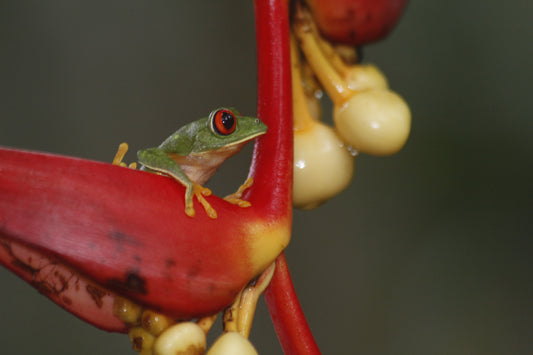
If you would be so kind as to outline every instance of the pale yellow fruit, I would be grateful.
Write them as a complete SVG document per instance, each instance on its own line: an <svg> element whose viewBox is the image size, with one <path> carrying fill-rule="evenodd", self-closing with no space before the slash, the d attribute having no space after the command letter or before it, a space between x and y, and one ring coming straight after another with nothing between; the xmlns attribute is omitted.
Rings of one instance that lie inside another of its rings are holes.
<svg viewBox="0 0 533 355"><path fill-rule="evenodd" d="M411 115L408 105L399 95L389 90L381 90L377 89L358 92L348 99L345 103L334 108L334 118L336 130L341 138L349 145L360 152L378 156L384 156L396 153L403 147L409 135L411 123Z"/></svg>
<svg viewBox="0 0 533 355"><path fill-rule="evenodd" d="M258 353L250 342L250 341L245 338L237 332L228 332L219 337L209 350L206 355L229 355L227 354L236 355L258 355Z"/></svg>
<svg viewBox="0 0 533 355"><path fill-rule="evenodd" d="M160 335L162 332L175 323L174 320L162 314L155 312L151 310L145 310L142 315L141 319L141 323L143 328L148 331L152 334L156 336Z"/></svg>
<svg viewBox="0 0 533 355"><path fill-rule="evenodd" d="M117 296L114 301L113 307L113 311L116 316L121 320L127 324L133 325L138 324L141 316L142 310L141 306L128 299Z"/></svg>
<svg viewBox="0 0 533 355"><path fill-rule="evenodd" d="M178 354L199 355L204 353L206 348L206 339L205 334L201 328L196 323L188 322L176 324L166 329L155 341L153 349L154 355L174 355Z"/></svg>
<svg viewBox="0 0 533 355"><path fill-rule="evenodd" d="M293 202L295 207L303 209L311 209L317 207L345 189L351 181L354 171L354 157L347 149L345 145L332 128L318 122L313 122L309 128L295 132L294 139L294 171Z"/></svg>
<svg viewBox="0 0 533 355"><path fill-rule="evenodd" d="M152 355L152 349L155 339L155 337L147 331L141 327L134 327L129 330L128 335L132 344L133 349L138 352L142 355Z"/></svg>
<svg viewBox="0 0 533 355"><path fill-rule="evenodd" d="M374 89L388 89L388 83L383 73L373 64L361 64L359 65L354 65L347 68L343 76L349 89L356 91L360 91Z"/></svg>

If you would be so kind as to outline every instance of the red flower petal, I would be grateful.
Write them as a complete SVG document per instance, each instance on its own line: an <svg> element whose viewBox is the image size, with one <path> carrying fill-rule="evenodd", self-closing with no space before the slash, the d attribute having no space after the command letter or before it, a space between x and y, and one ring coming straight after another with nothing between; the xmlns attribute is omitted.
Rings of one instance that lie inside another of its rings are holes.
<svg viewBox="0 0 533 355"><path fill-rule="evenodd" d="M47 257L51 262L63 264L100 286L176 317L189 318L218 312L232 302L235 296L244 285L271 263L288 242L290 220L269 214L269 205L256 200L251 208L244 209L230 204L214 196L208 198L213 207L219 211L219 217L213 220L207 217L198 205L197 217L191 218L184 214L184 188L167 177L101 163L52 155L0 149L0 234L4 241L4 255L9 253L8 243L20 243L38 252L34 257ZM2 262L11 269L27 271L32 261L6 257ZM77 311L82 318L89 319ZM107 324L95 324L101 327Z"/></svg>

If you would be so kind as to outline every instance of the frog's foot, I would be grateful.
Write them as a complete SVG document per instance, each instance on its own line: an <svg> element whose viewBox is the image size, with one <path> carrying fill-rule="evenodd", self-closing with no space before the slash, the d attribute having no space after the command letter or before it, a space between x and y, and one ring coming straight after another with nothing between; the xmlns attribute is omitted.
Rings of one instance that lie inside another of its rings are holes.
<svg viewBox="0 0 533 355"><path fill-rule="evenodd" d="M208 196L212 193L210 189L195 183L193 183L192 188L192 193L201 204L203 205L204 209L209 217L214 219L217 218L217 213L215 209L205 200L204 196ZM186 196L186 203L185 212L188 216L193 217L195 216L195 211L193 205L192 194L191 197Z"/></svg>
<svg viewBox="0 0 533 355"><path fill-rule="evenodd" d="M241 198L245 190L249 188L253 185L253 178L249 177L239 188L236 192L232 194L225 197L224 196L224 200L230 203L235 204L243 208L252 206L250 205L252 204L248 201L242 200Z"/></svg>
<svg viewBox="0 0 533 355"><path fill-rule="evenodd" d="M134 162L128 165L122 161L125 155L128 150L128 144L124 142L119 145L117 152L112 162L113 165L119 165L117 166L128 167L134 169L136 169L137 164Z"/></svg>

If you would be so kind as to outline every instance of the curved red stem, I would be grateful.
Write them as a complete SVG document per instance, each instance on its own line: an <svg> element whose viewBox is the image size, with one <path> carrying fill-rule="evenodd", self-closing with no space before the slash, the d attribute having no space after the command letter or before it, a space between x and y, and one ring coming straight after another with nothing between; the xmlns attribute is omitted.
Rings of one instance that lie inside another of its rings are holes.
<svg viewBox="0 0 533 355"><path fill-rule="evenodd" d="M249 201L256 199L267 206L262 212L272 216L292 219L292 178L293 168L292 158L293 154L292 135L292 98L290 58L288 36L289 32L288 5L286 0L255 0L257 50L258 54L258 100L257 115L268 127L268 133L264 136L259 138L255 147L250 173L254 178L254 185L250 191Z"/></svg>
<svg viewBox="0 0 533 355"><path fill-rule="evenodd" d="M258 116L265 121L272 118L283 123L275 126L276 132L270 132L272 136L276 137L282 142L292 142L293 137L292 126L292 99L289 30L289 12L287 0L255 0L256 29L258 58ZM277 259L276 270L270 285L265 293L267 304L279 339L285 354L321 354L309 328L293 287L283 252ZM272 148L288 150L282 156L291 157L282 161L270 159L266 156L254 156L252 171L257 178L263 177L270 180L270 186L260 190L267 195L261 197L270 200L277 197L280 203L272 203L271 206L284 216L292 216L292 144L281 144ZM279 174L284 174L281 185Z"/></svg>
<svg viewBox="0 0 533 355"><path fill-rule="evenodd" d="M312 355L321 353L315 341L297 297L296 292L293 286L284 252L277 258L276 265L276 269L272 280L269 286L265 292L265 297L271 317L283 349L286 355L299 354L305 354Z"/></svg>

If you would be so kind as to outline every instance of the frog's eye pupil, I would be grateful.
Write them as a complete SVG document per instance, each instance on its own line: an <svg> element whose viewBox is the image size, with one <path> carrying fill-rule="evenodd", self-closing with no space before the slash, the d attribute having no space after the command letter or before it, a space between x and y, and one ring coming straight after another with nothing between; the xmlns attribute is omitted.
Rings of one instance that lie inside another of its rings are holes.
<svg viewBox="0 0 533 355"><path fill-rule="evenodd" d="M236 128L236 123L237 125L236 119L234 115L231 111L224 109L220 109L215 112L212 119L212 127L215 132L222 135L228 135L234 132Z"/></svg>

